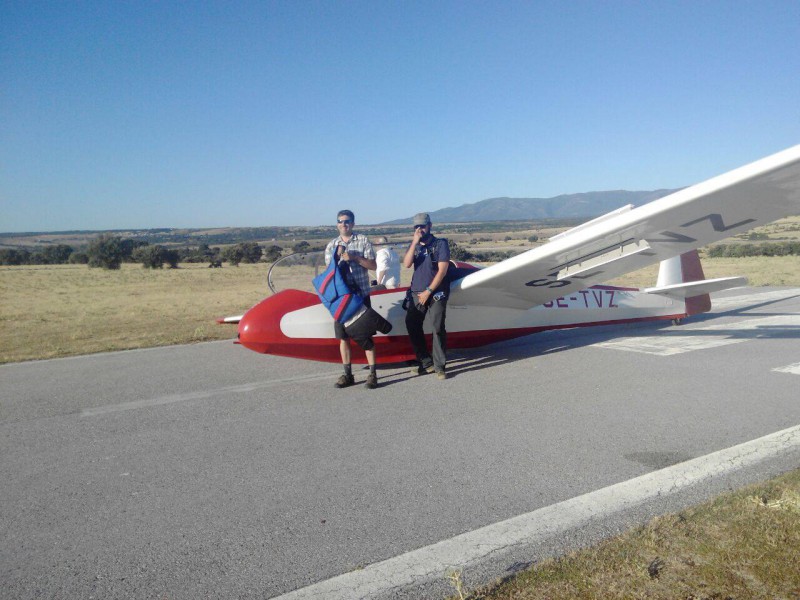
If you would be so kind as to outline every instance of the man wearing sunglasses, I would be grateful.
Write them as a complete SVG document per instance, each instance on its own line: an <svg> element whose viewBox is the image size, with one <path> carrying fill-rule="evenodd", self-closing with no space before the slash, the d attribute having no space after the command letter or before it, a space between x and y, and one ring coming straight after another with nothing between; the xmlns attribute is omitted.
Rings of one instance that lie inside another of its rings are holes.
<svg viewBox="0 0 800 600"><path fill-rule="evenodd" d="M325 250L325 262L327 267L335 254L344 266L342 272L348 285L360 294L366 306L370 307L370 282L368 270L376 270L375 252L371 243L365 235L357 234L353 231L354 223L354 214L349 210L341 210L337 215L337 228L340 235L328 244ZM338 388L347 387L355 383L352 373L350 339L343 324L334 321L335 337L340 340L340 351L344 372L334 385ZM371 369L365 386L371 389L377 387L377 377L375 363L375 352L373 348L364 351Z"/></svg>
<svg viewBox="0 0 800 600"><path fill-rule="evenodd" d="M410 290L412 302L408 302L405 321L410 340L418 362L411 372L420 374L436 372L438 379L446 379L446 331L445 327L446 307L451 285L446 277L450 259L449 242L443 238L437 238L431 234L431 221L428 213L419 213L413 217L414 233L413 239L404 257L403 263L406 268L414 267ZM432 343L432 354L428 351L422 325L429 314L433 328Z"/></svg>

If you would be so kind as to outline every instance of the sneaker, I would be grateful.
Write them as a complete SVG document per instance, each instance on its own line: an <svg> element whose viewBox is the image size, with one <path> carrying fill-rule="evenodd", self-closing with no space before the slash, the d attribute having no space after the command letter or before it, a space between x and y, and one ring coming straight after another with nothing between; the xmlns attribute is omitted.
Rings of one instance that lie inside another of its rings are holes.
<svg viewBox="0 0 800 600"><path fill-rule="evenodd" d="M438 371L436 371L436 375L439 380L443 380L447 379L447 375L446 371L442 370Z"/></svg>
<svg viewBox="0 0 800 600"><path fill-rule="evenodd" d="M355 382L353 374L342 374L339 378L335 384L335 388L344 388L353 385Z"/></svg>
<svg viewBox="0 0 800 600"><path fill-rule="evenodd" d="M365 387L369 389L374 389L378 387L377 376L376 374L371 372L368 376L366 382Z"/></svg>
<svg viewBox="0 0 800 600"><path fill-rule="evenodd" d="M427 367L423 367L421 364L417 364L411 367L410 372L413 375L423 375L429 373L434 373L435 369L432 364Z"/></svg>

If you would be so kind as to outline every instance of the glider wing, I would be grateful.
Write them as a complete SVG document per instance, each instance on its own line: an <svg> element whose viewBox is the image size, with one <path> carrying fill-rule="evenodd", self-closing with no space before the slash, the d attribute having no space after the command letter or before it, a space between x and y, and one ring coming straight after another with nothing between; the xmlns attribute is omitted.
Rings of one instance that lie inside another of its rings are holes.
<svg viewBox="0 0 800 600"><path fill-rule="evenodd" d="M569 295L635 270L743 232L786 216L800 213L800 144L788 149L636 208L628 206L560 234L544 245L468 275L453 283L450 305L480 305L524 309Z"/></svg>

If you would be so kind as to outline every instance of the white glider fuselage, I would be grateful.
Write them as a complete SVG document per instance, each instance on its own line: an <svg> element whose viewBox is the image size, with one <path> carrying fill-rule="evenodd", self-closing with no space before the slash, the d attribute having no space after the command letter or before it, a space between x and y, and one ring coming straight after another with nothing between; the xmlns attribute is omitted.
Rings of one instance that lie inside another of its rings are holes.
<svg viewBox="0 0 800 600"><path fill-rule="evenodd" d="M548 330L653 320L678 320L710 309L709 296L701 291L690 300L616 286L600 285L526 309L458 303L458 294L449 301L447 313L447 345L450 349L476 347ZM332 362L340 362L339 343L335 338L330 314L314 294L297 290L286 290L268 298L245 314L239 325L239 343L257 352ZM405 325L405 311L401 308L407 288L376 291L371 296L372 307L393 325L389 335L378 334L374 337L378 362L391 363L414 359ZM681 261L699 270L699 261L695 252ZM353 363L367 362L363 352L353 345ZM683 279L690 272L697 276L697 271L679 267L677 273ZM459 263L459 270L474 271L475 267ZM680 287L680 282L671 282L675 287ZM426 323L426 336L431 334ZM743 282L737 278L734 284Z"/></svg>

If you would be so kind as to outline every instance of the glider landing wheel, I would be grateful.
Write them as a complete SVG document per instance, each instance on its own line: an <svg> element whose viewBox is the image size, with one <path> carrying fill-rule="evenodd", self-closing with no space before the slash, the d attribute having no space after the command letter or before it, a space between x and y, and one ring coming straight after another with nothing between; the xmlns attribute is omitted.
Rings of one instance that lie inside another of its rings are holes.
<svg viewBox="0 0 800 600"><path fill-rule="evenodd" d="M682 323L682 319L680 318L675 318L677 319L672 319L672 324L675 326L681 325Z"/></svg>

